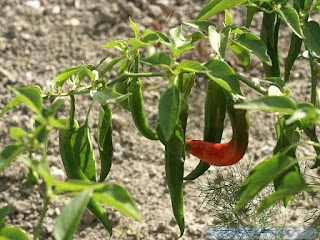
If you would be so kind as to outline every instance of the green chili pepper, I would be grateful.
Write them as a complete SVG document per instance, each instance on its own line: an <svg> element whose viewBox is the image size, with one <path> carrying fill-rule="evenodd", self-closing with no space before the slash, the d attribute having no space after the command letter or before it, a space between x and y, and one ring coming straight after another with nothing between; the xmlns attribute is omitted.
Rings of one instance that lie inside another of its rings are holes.
<svg viewBox="0 0 320 240"><path fill-rule="evenodd" d="M205 117L204 136L204 140L207 141L218 143L220 142L224 126L224 122L226 110L226 98L223 89L217 84L213 81L209 80L207 84L207 88L205 104ZM183 179L186 180L193 180L197 178L203 174L210 166L210 165L202 161L200 161L196 168Z"/></svg>
<svg viewBox="0 0 320 240"><path fill-rule="evenodd" d="M101 166L100 181L103 181L107 176L109 174L112 163L113 150L112 137L112 120L111 115L112 115L110 107L107 105L102 105L100 109L100 115L98 127L98 135L99 151L101 163Z"/></svg>
<svg viewBox="0 0 320 240"><path fill-rule="evenodd" d="M272 66L266 65L268 64L263 63L264 69L267 77L280 77L280 65L278 53L278 36L280 24L280 17L275 13L270 13L264 12L263 14L263 18L261 30L260 34L261 40L265 43L267 48L267 52L271 59L272 65Z"/></svg>
<svg viewBox="0 0 320 240"><path fill-rule="evenodd" d="M61 158L64 165L67 176L70 179L78 179L83 180L87 182L91 182L81 170L76 161L72 147L71 140L74 133L79 127L78 123L74 120L75 106L74 102L75 102L74 96L71 96L71 105L70 120L69 118L70 124L70 129L59 129L59 146ZM112 233L112 226L109 221L105 214L103 209L98 201L92 198L91 198L89 202L87 207L92 213L103 225L107 230L111 237Z"/></svg>
<svg viewBox="0 0 320 240"><path fill-rule="evenodd" d="M129 79L126 80L122 82L118 82L114 87L114 91L115 91L121 94L127 94L128 92L128 83ZM126 99L118 103L118 104L121 108L130 112L130 108L129 101L130 100Z"/></svg>
<svg viewBox="0 0 320 240"><path fill-rule="evenodd" d="M157 134L152 131L149 126L147 122L146 123L145 114L143 108L143 101L142 92L141 88L142 88L140 79L138 78L132 78L132 79L129 83L129 93L132 93L129 97L129 103L132 117L135 125L143 136L151 140L158 140ZM138 71L139 57L137 57L135 61L135 72L137 73Z"/></svg>

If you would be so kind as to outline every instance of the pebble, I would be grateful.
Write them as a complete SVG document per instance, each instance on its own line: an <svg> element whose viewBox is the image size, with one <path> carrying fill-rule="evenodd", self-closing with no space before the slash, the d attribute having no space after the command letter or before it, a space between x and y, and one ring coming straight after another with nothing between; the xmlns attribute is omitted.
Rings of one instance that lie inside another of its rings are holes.
<svg viewBox="0 0 320 240"><path fill-rule="evenodd" d="M54 166L51 169L51 173L55 180L60 181L64 181L66 178L65 174L63 170L58 168Z"/></svg>
<svg viewBox="0 0 320 240"><path fill-rule="evenodd" d="M59 5L55 5L52 9L52 14L56 15L60 13L61 10Z"/></svg>
<svg viewBox="0 0 320 240"><path fill-rule="evenodd" d="M153 16L160 16L163 12L163 10L161 9L162 8L156 5L150 5L149 8L150 14Z"/></svg>

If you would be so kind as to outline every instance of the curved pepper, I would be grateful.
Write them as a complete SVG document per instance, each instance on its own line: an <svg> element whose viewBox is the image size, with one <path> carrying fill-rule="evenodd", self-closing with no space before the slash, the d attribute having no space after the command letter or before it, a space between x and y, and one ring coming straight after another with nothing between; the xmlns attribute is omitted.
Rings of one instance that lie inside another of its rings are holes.
<svg viewBox="0 0 320 240"><path fill-rule="evenodd" d="M205 103L205 115L204 130L204 134L203 138L205 141L216 142L216 143L220 142L224 126L224 122L226 110L226 97L223 89L220 85L210 80L207 83L207 87ZM193 180L197 178L207 171L210 165L202 161L200 161L196 168L185 177L184 180Z"/></svg>
<svg viewBox="0 0 320 240"><path fill-rule="evenodd" d="M193 140L189 138L186 139L186 151L193 155L197 157L204 162L210 165L221 166L227 166L232 165L236 163L242 158L246 151L248 143L249 135L249 118L247 110L239 109L234 109L232 104L227 110L231 123L233 131L233 136L230 142L224 143L217 143L206 141L197 140Z"/></svg>

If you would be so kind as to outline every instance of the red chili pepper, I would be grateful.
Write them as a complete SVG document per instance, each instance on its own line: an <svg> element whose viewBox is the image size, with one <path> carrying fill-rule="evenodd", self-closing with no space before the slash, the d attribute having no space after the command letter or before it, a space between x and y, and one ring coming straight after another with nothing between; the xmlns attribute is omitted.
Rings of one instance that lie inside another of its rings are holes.
<svg viewBox="0 0 320 240"><path fill-rule="evenodd" d="M231 121L233 132L233 136L231 141L226 143L216 143L207 141L197 140L186 138L186 145L185 147L187 152L197 157L204 162L210 165L221 166L227 166L232 165L236 163L242 158L246 151L248 143L249 133L249 119L248 114L246 110L238 109L234 109L232 105L228 109L228 114Z"/></svg>

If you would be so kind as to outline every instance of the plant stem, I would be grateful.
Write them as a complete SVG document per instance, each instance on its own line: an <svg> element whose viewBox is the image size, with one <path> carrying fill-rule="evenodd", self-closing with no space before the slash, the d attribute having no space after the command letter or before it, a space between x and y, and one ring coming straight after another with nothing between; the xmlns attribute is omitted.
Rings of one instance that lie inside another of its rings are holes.
<svg viewBox="0 0 320 240"><path fill-rule="evenodd" d="M248 79L240 74L239 73L235 73L238 79L253 89L264 95L268 94L267 93L267 90L264 88L256 84L249 79Z"/></svg>
<svg viewBox="0 0 320 240"><path fill-rule="evenodd" d="M119 76L106 84L106 86L109 86L114 84L118 82L120 82L130 77L166 77L168 75L167 72L155 72L153 73L125 73Z"/></svg>
<svg viewBox="0 0 320 240"><path fill-rule="evenodd" d="M40 218L38 222L37 226L35 230L33 239L35 240L38 239L39 236L41 231L42 226L44 219L45 216L48 209L48 205L50 201L50 198L48 197L46 197L41 213Z"/></svg>
<svg viewBox="0 0 320 240"><path fill-rule="evenodd" d="M70 115L69 122L70 120L70 129L72 129L74 124L75 110L75 99L74 95L70 95L71 104Z"/></svg>
<svg viewBox="0 0 320 240"><path fill-rule="evenodd" d="M314 60L309 50L309 60L311 71L311 102L314 106L316 103L316 95L317 79L317 71L315 71L315 69L316 65Z"/></svg>

